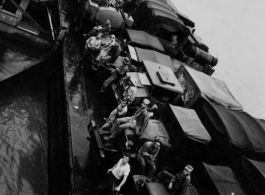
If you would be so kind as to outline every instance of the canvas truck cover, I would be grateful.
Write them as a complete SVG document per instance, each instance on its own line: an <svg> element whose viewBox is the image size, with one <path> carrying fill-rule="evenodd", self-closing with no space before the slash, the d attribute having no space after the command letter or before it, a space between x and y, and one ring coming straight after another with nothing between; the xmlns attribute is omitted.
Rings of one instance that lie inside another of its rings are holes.
<svg viewBox="0 0 265 195"><path fill-rule="evenodd" d="M143 63L149 77L153 85L156 86L181 94L183 94L183 90L180 84L174 74L171 68L167 67L168 66L163 65L153 62L145 60L143 60ZM158 75L158 73L163 74L166 78L167 79L175 85L173 85L162 82Z"/></svg>
<svg viewBox="0 0 265 195"><path fill-rule="evenodd" d="M265 129L265 120L263 119L256 119L255 117L256 122L259 123L262 128Z"/></svg>
<svg viewBox="0 0 265 195"><path fill-rule="evenodd" d="M164 53L165 51L158 38L143 31L134 30L128 29L126 29L128 35L131 42L148 47L157 51Z"/></svg>
<svg viewBox="0 0 265 195"><path fill-rule="evenodd" d="M156 33L161 33L172 32L181 31L187 34L187 37L190 31L189 30L178 17L175 13L164 5L160 5L162 4L157 2L151 1L143 1L136 9L132 16L134 20L138 25L140 29L148 32L153 34Z"/></svg>
<svg viewBox="0 0 265 195"><path fill-rule="evenodd" d="M265 162L258 161L252 160L249 159L244 156L242 156L242 164L244 172L244 173L250 182L253 186L256 192L260 195L265 195Z"/></svg>
<svg viewBox="0 0 265 195"><path fill-rule="evenodd" d="M256 119L249 115L248 113L244 112L232 111L228 109L210 102L205 101L203 104L203 108L205 112L212 122L217 130L224 135L227 136L230 142L239 149L256 153L265 153L265 126L261 126Z"/></svg>
<svg viewBox="0 0 265 195"><path fill-rule="evenodd" d="M163 1L159 0L144 0L144 2L152 2L160 5L168 9L169 10L173 11L174 12L173 8L172 10L172 7L169 6L166 2L162 0Z"/></svg>
<svg viewBox="0 0 265 195"><path fill-rule="evenodd" d="M183 21L185 25L192 27L195 27L195 23L194 22L190 20L190 18L180 12L175 6L172 2L171 0L145 0L143 1L150 2L154 2L159 4L165 7L166 7L171 10Z"/></svg>
<svg viewBox="0 0 265 195"><path fill-rule="evenodd" d="M172 71L175 71L175 69L172 61L170 57L167 55L162 54L153 50L148 50L135 47L135 49L139 63L140 62L144 60L145 60L153 62L164 65L172 69Z"/></svg>
<svg viewBox="0 0 265 195"><path fill-rule="evenodd" d="M169 15L170 15L178 20L179 20L178 16L172 11L172 9L167 8L167 7L157 3L148 1L146 3L147 7L151 9L155 9L163 11ZM183 23L182 20L181 23Z"/></svg>
<svg viewBox="0 0 265 195"><path fill-rule="evenodd" d="M215 103L223 106L232 110L242 111L243 109L239 102L236 100L230 92L226 85L222 80L216 79L205 74L188 67L181 66L178 70L176 74L178 78L179 81L184 89L186 89L185 100L184 100L187 107L190 107L199 101L200 98L202 98Z"/></svg>
<svg viewBox="0 0 265 195"><path fill-rule="evenodd" d="M177 8L172 2L171 0L163 0L164 2L172 8L173 12L177 14L179 18L183 21L186 26L195 27L195 23L187 16L180 12Z"/></svg>
<svg viewBox="0 0 265 195"><path fill-rule="evenodd" d="M143 133L140 138L141 139L147 140L150 141L154 141L155 136L158 136L163 146L167 147L168 148L172 148L172 145L170 144L170 140L168 132L166 130L165 126L160 121L152 119L150 119L148 123L148 125Z"/></svg>
<svg viewBox="0 0 265 195"><path fill-rule="evenodd" d="M180 61L173 58L171 58L175 71L174 72L178 70L182 65L185 66L189 66L183 62Z"/></svg>
<svg viewBox="0 0 265 195"><path fill-rule="evenodd" d="M204 166L209 175L217 189L220 195L232 195L230 194L234 193L234 195L246 195L242 188L242 187L235 176L233 172L229 167L223 166L216 166L210 165L203 163Z"/></svg>
<svg viewBox="0 0 265 195"><path fill-rule="evenodd" d="M174 106L169 104L169 106L172 111L173 112L176 119L179 123L184 133L188 138L200 143L207 144L211 141L211 138L207 131L201 122L198 116L194 110L192 109L180 108L182 107Z"/></svg>

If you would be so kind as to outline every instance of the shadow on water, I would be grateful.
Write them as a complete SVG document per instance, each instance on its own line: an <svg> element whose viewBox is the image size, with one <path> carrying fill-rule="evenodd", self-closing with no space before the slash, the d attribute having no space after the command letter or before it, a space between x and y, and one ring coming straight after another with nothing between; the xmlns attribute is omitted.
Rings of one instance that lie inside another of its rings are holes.
<svg viewBox="0 0 265 195"><path fill-rule="evenodd" d="M43 55L47 53L47 52L35 47L27 45L25 47L25 43L15 40L12 39L8 37L2 36L0 39L0 46L1 44L0 51L0 81L2 81L26 69L39 63L44 60Z"/></svg>

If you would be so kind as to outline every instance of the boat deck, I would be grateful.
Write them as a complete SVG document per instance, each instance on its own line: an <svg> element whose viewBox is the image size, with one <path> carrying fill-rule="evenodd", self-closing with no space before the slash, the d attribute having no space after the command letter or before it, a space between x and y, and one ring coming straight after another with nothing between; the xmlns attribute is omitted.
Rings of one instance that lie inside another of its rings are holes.
<svg viewBox="0 0 265 195"><path fill-rule="evenodd" d="M90 135L87 125L91 122L92 118L99 126L103 124L103 117L107 117L108 115L116 106L115 104L110 104L110 102L114 102L114 95L110 93L104 94L98 93L100 86L95 81L91 72L86 67L81 68L78 64L82 49L82 44L86 40L84 40L73 33L70 25L71 17L69 17L71 10L69 10L71 6L63 4L61 7L61 24L66 27L70 27L70 29L65 37L63 44L63 53L64 83L66 95L68 121L69 145L70 167L72 171L71 176L72 194L94 194L100 180L101 183L107 169L102 165L98 165L97 155L99 156L98 150L94 146L96 145L91 142ZM62 2L66 4L70 2Z"/></svg>

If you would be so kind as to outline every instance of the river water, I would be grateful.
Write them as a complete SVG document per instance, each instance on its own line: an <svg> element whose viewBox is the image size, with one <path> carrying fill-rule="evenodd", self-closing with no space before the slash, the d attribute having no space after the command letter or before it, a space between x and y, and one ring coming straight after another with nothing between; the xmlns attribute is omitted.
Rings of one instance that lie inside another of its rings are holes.
<svg viewBox="0 0 265 195"><path fill-rule="evenodd" d="M48 79L47 74L40 73L38 68L33 69L34 71L29 70L24 73L0 82L0 195L44 195L48 193L47 156L48 149L47 114L47 83ZM9 71L18 69L22 65L21 61L32 61L43 54L43 51L16 40L11 39L7 37L1 36L0 43L1 43L0 54L0 75Z"/></svg>
<svg viewBox="0 0 265 195"><path fill-rule="evenodd" d="M47 127L46 90L46 85L38 83L38 85L20 82L12 82L0 83L1 92L0 101L0 194L3 195L15 194L22 195L36 195L47 194L48 183L47 170Z"/></svg>

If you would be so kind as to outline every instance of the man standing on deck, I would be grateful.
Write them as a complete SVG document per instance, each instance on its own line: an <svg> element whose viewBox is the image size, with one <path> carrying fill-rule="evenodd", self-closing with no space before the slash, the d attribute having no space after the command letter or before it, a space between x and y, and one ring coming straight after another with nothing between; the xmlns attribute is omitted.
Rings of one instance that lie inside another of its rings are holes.
<svg viewBox="0 0 265 195"><path fill-rule="evenodd" d="M123 158L120 159L116 165L115 165L110 169L108 169L107 174L108 172L108 176L106 180L103 184L98 187L96 195L106 194L106 190L111 189L111 188L114 183L115 187L115 191L120 191L121 188L125 183L129 174L130 170L130 166L128 162L131 154L125 153L123 157Z"/></svg>

